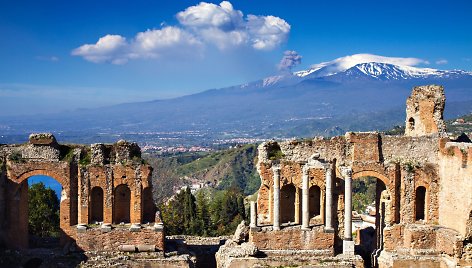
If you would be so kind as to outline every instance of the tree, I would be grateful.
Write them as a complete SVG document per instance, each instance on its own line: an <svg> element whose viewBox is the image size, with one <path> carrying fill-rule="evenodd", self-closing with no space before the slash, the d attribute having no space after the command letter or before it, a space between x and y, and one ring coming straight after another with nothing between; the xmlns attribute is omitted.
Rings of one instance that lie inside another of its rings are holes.
<svg viewBox="0 0 472 268"><path fill-rule="evenodd" d="M29 229L29 233L41 237L58 237L60 229L59 226L59 201L54 191L50 187L46 188L44 184L42 182L33 184L29 187L28 194L28 206L29 212L28 217Z"/></svg>
<svg viewBox="0 0 472 268"><path fill-rule="evenodd" d="M196 197L196 220L198 235L202 235L204 236L209 235L210 222L210 218L208 206L208 202L205 192L201 190L197 192Z"/></svg>

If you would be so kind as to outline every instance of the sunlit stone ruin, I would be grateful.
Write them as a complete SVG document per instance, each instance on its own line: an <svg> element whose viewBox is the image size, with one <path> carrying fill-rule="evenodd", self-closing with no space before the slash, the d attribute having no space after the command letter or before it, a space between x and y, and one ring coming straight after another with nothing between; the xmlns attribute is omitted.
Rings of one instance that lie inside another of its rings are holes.
<svg viewBox="0 0 472 268"><path fill-rule="evenodd" d="M142 163L140 149L137 144L124 141L119 141L113 145L95 144L90 146L58 144L54 136L50 134L31 134L28 143L19 145L5 145L0 147L1 172L0 181L0 243L11 249L28 249L28 178L34 175L46 175L53 178L61 184L60 211L61 245L68 250L99 251L114 251L126 248L139 248L143 250L164 250L164 233L162 222L155 218L156 211L152 196L151 167Z"/></svg>
<svg viewBox="0 0 472 268"><path fill-rule="evenodd" d="M259 145L258 170L262 181L257 201L251 204L251 221L247 243L258 250L253 257L240 255L241 248L251 248L244 244L232 246L235 257L231 257L231 246L224 246L228 256L220 256L219 262L223 267L278 266L298 266L307 265L329 267L414 267L451 267L472 265L472 143L461 143L448 139L442 115L446 103L442 86L416 86L407 101L405 134L401 136L391 136L374 132L350 133L329 139L317 138L311 140L279 142L271 141ZM377 177L375 230L352 228L352 181L366 176Z"/></svg>
<svg viewBox="0 0 472 268"><path fill-rule="evenodd" d="M256 202L250 202L250 226L241 224L234 235L221 246L215 258L219 267L405 267L452 267L472 265L472 144L448 139L442 116L445 104L443 87L431 85L414 88L406 103L405 134L396 136L372 132L347 133L343 136L284 142L271 141L260 144L257 168L262 180ZM112 145L96 144L90 146L58 144L52 134L32 134L26 144L0 146L0 246L13 249L28 249L28 189L27 180L30 176L40 174L52 177L62 185L60 209L61 244L66 248L87 251L165 251L164 227L152 201L151 168L142 162L140 149L136 144L120 141ZM366 177L376 177L375 228L360 229L353 227L352 181Z"/></svg>

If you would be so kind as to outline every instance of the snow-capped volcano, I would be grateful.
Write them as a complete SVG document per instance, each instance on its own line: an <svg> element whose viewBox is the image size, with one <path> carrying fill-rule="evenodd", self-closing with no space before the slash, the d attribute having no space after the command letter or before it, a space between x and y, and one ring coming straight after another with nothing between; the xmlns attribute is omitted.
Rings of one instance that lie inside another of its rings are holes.
<svg viewBox="0 0 472 268"><path fill-rule="evenodd" d="M402 66L384 63L371 62L369 63L364 63L358 64L341 73L342 73L346 76L357 77L367 77L380 80L400 80L438 78L449 78L458 77L462 75L472 75L472 73L470 72L459 70L440 70L429 68L420 68L408 66Z"/></svg>
<svg viewBox="0 0 472 268"><path fill-rule="evenodd" d="M350 56L342 57L334 60L313 65L310 69L292 73L296 76L303 79L325 77L343 73L357 78L364 75L368 77L383 80L396 80L422 78L445 78L460 75L472 75L472 72L457 70L448 71L429 68L412 67L419 64L427 64L427 61L415 58L403 58L387 57L369 54L357 54Z"/></svg>
<svg viewBox="0 0 472 268"><path fill-rule="evenodd" d="M424 60L416 58L410 58L388 57L370 54L356 54L348 56L341 57L334 60L317 64L312 65L310 69L302 71L296 72L293 74L300 77L304 77L315 73L319 77L332 75L341 72L345 71L359 64L368 63L383 63L401 66L415 66L419 64L427 64L428 62Z"/></svg>

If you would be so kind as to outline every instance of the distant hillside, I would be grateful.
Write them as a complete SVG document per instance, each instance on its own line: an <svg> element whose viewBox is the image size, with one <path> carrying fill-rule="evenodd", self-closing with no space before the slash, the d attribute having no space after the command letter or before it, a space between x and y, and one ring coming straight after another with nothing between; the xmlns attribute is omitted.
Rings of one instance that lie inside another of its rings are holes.
<svg viewBox="0 0 472 268"><path fill-rule="evenodd" d="M178 190L185 186L190 186L195 189L202 187L209 187L217 189L224 189L235 188L239 189L246 195L250 195L257 191L260 185L260 179L255 168L257 149L256 145L251 144L240 147L209 153L182 153L166 155L162 155L148 154L144 155L147 162L154 168L153 175L153 182L156 200L158 203L170 197Z"/></svg>
<svg viewBox="0 0 472 268"><path fill-rule="evenodd" d="M260 179L255 167L257 159L257 145L250 144L243 146L209 153L205 152L199 152L179 153L162 155L154 154L144 154L145 159L154 168L153 175L153 181L156 200L160 202L170 197L178 190L185 186L190 186L196 189L200 187L207 187L219 190L232 188L233 187L239 189L246 195L250 195L256 192L260 186ZM446 121L447 130L451 137L454 138L465 132L470 138L472 136L472 113ZM404 133L404 126L402 121L401 123L384 133L392 135L400 135ZM327 136L342 135L346 134L344 130L338 128L326 133ZM364 119L360 118L359 121L354 120L350 122L354 126ZM303 127L308 130L302 130L307 133L312 126L308 124ZM376 115L380 118L387 116L389 113Z"/></svg>
<svg viewBox="0 0 472 268"><path fill-rule="evenodd" d="M404 121L405 101L414 86L432 84L444 85L447 101L445 111L445 118L454 118L459 115L472 112L472 72L457 70L441 70L394 65L383 62L373 62L377 57L360 54L314 65L310 70L269 77L250 83L219 89L212 89L200 93L172 99L123 104L95 109L73 111L59 114L10 117L0 117L0 128L5 139L0 136L0 142L8 142L8 135L22 134L32 132L59 132L66 136L82 137L91 136L90 140L97 139L97 134L104 133L106 137L111 137L110 133L117 135L136 133L196 133L201 136L189 138L191 143L200 145L202 136L211 143L215 140L238 138L258 138L262 139L279 138L325 136L343 134L347 131L385 130Z"/></svg>

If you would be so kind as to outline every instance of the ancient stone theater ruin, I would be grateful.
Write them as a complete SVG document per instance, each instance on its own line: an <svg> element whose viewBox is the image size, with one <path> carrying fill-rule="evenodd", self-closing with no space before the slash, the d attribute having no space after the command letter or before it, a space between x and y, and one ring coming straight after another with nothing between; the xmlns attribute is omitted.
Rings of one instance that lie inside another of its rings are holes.
<svg viewBox="0 0 472 268"><path fill-rule="evenodd" d="M259 145L258 170L262 181L256 203L251 204L252 219L248 242L253 244L264 258L246 257L227 258L223 264L227 267L238 267L242 265L305 265L310 264L341 267L363 266L362 261L368 266L389 267L455 267L459 265L472 265L472 144L453 141L447 138L445 126L442 116L445 104L445 98L442 86L416 86L407 101L405 135L393 136L373 132L350 133L329 139L317 138L310 140L280 142L270 141ZM352 181L367 176L376 178L376 211L375 230L370 234L352 229Z"/></svg>
<svg viewBox="0 0 472 268"><path fill-rule="evenodd" d="M155 220L156 211L152 197L151 167L142 161L140 149L136 143L121 141L111 145L95 144L90 146L58 144L53 134L31 134L27 144L0 146L0 242L4 247L16 249L28 249L28 178L34 175L47 175L61 184L60 213L61 245L67 248L82 250L116 251L123 247L139 248L141 250L164 250L163 226L159 219Z"/></svg>

